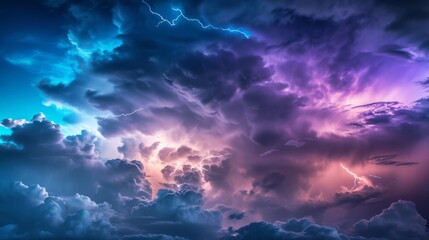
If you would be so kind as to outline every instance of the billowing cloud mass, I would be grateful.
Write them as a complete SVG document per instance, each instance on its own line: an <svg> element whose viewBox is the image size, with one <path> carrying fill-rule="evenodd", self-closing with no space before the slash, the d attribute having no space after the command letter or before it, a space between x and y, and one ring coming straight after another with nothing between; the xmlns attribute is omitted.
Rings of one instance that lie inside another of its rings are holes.
<svg viewBox="0 0 429 240"><path fill-rule="evenodd" d="M429 83L427 63L429 59L429 5L422 0L404 2L379 0L359 1L334 0L240 1L189 0L35 1L18 0L0 2L0 64L2 73L0 131L0 239L148 239L169 240L286 239L379 240L428 239L429 159Z"/></svg>

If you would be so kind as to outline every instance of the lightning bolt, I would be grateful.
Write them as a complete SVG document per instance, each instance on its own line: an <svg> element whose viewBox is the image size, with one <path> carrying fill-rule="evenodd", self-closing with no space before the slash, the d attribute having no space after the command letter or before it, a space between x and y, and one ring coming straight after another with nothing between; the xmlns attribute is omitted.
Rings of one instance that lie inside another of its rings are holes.
<svg viewBox="0 0 429 240"><path fill-rule="evenodd" d="M220 158L225 157L230 155L232 154L228 153L226 154L214 155L210 155L202 159L201 158L201 162L205 160L207 160L211 158Z"/></svg>
<svg viewBox="0 0 429 240"><path fill-rule="evenodd" d="M348 173L352 176L354 177L354 185L352 189L353 190L355 190L360 182L362 182L366 185L368 186L372 186L372 184L369 180L364 177L361 177L356 174L350 170L346 167L340 162L341 167Z"/></svg>
<svg viewBox="0 0 429 240"><path fill-rule="evenodd" d="M129 116L134 114L138 112L143 110L143 108L138 108L140 109L137 109L129 113L127 113L116 115L110 114L104 117L105 118L116 118Z"/></svg>
<svg viewBox="0 0 429 240"><path fill-rule="evenodd" d="M152 8L146 1L142 0L142 1L148 8L149 12L153 15L157 16L160 20L156 25L158 28L161 24L166 23L173 27L174 26L176 26L178 20L181 18L191 22L195 22L201 26L201 28L206 29L210 29L228 32L238 34L240 34L247 38L250 38L250 34L247 31L240 29L228 27L227 28L215 26L211 24L203 24L199 19L191 18L190 18L185 15L184 14L182 10L177 8L172 7L171 9L174 11L180 13L173 20L169 20L165 18L159 13L152 10Z"/></svg>

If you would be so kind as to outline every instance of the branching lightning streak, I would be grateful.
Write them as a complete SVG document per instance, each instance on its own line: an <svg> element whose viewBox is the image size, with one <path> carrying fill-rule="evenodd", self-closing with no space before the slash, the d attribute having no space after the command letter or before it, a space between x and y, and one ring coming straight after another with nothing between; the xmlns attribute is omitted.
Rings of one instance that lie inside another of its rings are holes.
<svg viewBox="0 0 429 240"><path fill-rule="evenodd" d="M371 182L366 179L367 178L361 177L359 176L350 170L346 167L340 162L341 167L348 173L352 176L354 177L354 185L352 189L356 189L359 182L362 181L365 185L372 186Z"/></svg>
<svg viewBox="0 0 429 240"><path fill-rule="evenodd" d="M231 155L230 153L226 153L228 154L213 155L206 156L205 158L201 159L201 162L208 159L213 158L220 158L225 157Z"/></svg>
<svg viewBox="0 0 429 240"><path fill-rule="evenodd" d="M115 117L116 118L129 116L134 114L144 109L142 108L140 108L133 111L134 112L127 113L116 115L111 114L106 116L105 118L111 118Z"/></svg>
<svg viewBox="0 0 429 240"><path fill-rule="evenodd" d="M145 1L143 0L142 1L148 8L151 14L158 16L161 20L159 23L158 21L157 28L161 23L166 22L171 26L175 26L175 23L173 22L171 22L167 19L166 19L160 14L152 10L151 6Z"/></svg>
<svg viewBox="0 0 429 240"><path fill-rule="evenodd" d="M180 14L173 19L174 20L169 20L165 18L159 13L152 10L152 8L146 1L142 0L142 1L148 8L150 13L160 18L160 20L156 25L158 28L160 24L165 23L169 24L171 26L176 26L177 22L180 18L182 18L188 21L197 23L204 29L210 29L223 31L240 34L247 38L250 38L249 34L242 30L228 27L229 28L218 27L211 24L207 24L207 25L203 24L199 19L191 18L190 18L185 15L184 14L182 10L177 8L172 7L171 9L174 11L179 13Z"/></svg>

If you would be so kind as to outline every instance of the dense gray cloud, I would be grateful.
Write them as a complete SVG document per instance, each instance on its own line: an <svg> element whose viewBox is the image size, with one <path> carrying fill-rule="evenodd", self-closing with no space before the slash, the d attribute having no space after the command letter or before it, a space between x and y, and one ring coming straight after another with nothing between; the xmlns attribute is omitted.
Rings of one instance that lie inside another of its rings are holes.
<svg viewBox="0 0 429 240"><path fill-rule="evenodd" d="M119 212L114 211L108 203L97 204L88 197L78 194L62 197L50 196L46 190L38 185L27 186L20 182L16 182L3 189L0 198L0 210L2 214L0 218L0 239L55 239L59 238L74 239L86 239L91 238L108 239L125 239L199 239L212 235L211 239L216 239L217 232L220 227L221 216L219 212L203 210L202 206L204 202L201 194L190 190L183 190L176 192L165 190L159 191L156 199L152 201L138 201L129 205L129 209L124 209Z"/></svg>
<svg viewBox="0 0 429 240"><path fill-rule="evenodd" d="M81 135L63 137L59 126L37 114L32 121L11 128L12 134L2 137L8 142L2 145L1 155L5 156L2 161L4 172L1 183L5 184L12 179L46 183L61 197L50 197L45 189L36 185L29 187L19 182L13 184L0 195L2 217L0 219L1 231L6 238L55 238L59 237L84 238L96 236L101 239L107 239L119 237L116 233L144 239L173 239L177 235L196 240L207 234L215 235L221 224L221 214L216 211L207 211L203 209L204 200L202 194L184 186L188 184L200 185L201 175L188 165L174 177L177 182L185 187L178 192L160 189L155 200L151 200L152 190L144 172L144 168L142 162L117 159L104 161L98 158L96 147L96 138L84 130ZM203 227L204 231L183 231L183 227ZM143 224L146 228L149 233L144 233L139 229ZM22 163L28 164L31 169L22 168ZM39 209L33 217L34 208ZM98 205L92 199L103 203ZM43 222L34 225L32 221ZM83 192L92 198L81 195ZM38 168L39 174L33 171ZM161 235L150 235L157 232ZM27 133L30 129L34 134ZM31 164L26 158L32 159ZM53 152L55 157L49 157ZM198 177L193 177L194 172Z"/></svg>
<svg viewBox="0 0 429 240"><path fill-rule="evenodd" d="M354 225L354 231L358 234L366 237L385 238L394 240L398 239L429 239L429 233L426 227L427 221L417 213L416 208L414 203L406 201L397 201L399 202L392 203L390 207L386 209L380 214L375 216L368 220L361 220Z"/></svg>
<svg viewBox="0 0 429 240"><path fill-rule="evenodd" d="M157 199L149 204L143 203L137 206L133 212L136 222L137 226L143 227L149 231L155 233L166 233L175 236L181 236L192 239L215 239L221 223L221 214L217 211L202 210L204 202L202 194L194 191L185 189L177 192L169 190L160 190L157 195Z"/></svg>
<svg viewBox="0 0 429 240"><path fill-rule="evenodd" d="M197 186L201 185L202 181L202 176L200 171L196 168L192 168L192 166L190 165L183 165L181 172L177 173L174 177L175 182L180 185L181 184L189 184Z"/></svg>
<svg viewBox="0 0 429 240"><path fill-rule="evenodd" d="M191 90L191 93L195 94L204 103L226 101L233 97L236 91L240 89L245 89L256 83L269 80L273 73L272 67L266 67L261 57L257 56L250 56L236 57L233 53L221 50L214 55L206 55L200 52L192 53L188 55L183 59L178 62L175 66L166 73L166 77L173 85L177 84Z"/></svg>
<svg viewBox="0 0 429 240"><path fill-rule="evenodd" d="M221 189L227 189L231 187L230 185L231 179L230 180L230 175L232 172L230 161L231 160L225 159L227 160L223 160L218 164L203 165L203 170L204 180L210 183L213 187Z"/></svg>
<svg viewBox="0 0 429 240"><path fill-rule="evenodd" d="M20 182L15 182L8 187L2 190L0 197L0 210L1 214L0 221L2 226L0 227L1 239L45 239L68 238L72 239L87 238L112 238L115 234L115 227L111 224L110 219L115 213L107 203L97 204L87 197L79 194L65 198L50 196L46 190L38 185L28 186Z"/></svg>
<svg viewBox="0 0 429 240"><path fill-rule="evenodd" d="M95 136L84 130L78 135L64 137L61 132L60 126L36 114L31 122L11 127L11 134L2 137L6 143L1 145L0 149L2 176L1 182L6 183L17 180L35 184L41 184L54 192L69 195L78 192L86 195L97 201L111 201L115 199L119 200L121 196L150 198L152 193L151 187L145 175L143 164L138 161L132 161L117 159L104 161L98 157L97 140ZM77 174L80 178L76 179ZM62 184L58 185L59 180ZM111 203L115 205L116 201Z"/></svg>
<svg viewBox="0 0 429 240"><path fill-rule="evenodd" d="M255 222L245 226L237 230L229 237L224 238L227 239L239 239L243 240L264 239L283 240L290 239L298 239L307 240L318 239L323 240L358 239L360 238L350 238L340 233L334 228L318 225L306 219L292 219L285 223L277 222L273 224L266 222Z"/></svg>
<svg viewBox="0 0 429 240"><path fill-rule="evenodd" d="M230 234L223 239L241 239L245 240L258 239L307 239L305 240L314 239L346 240L385 239L429 239L429 233L425 225L426 221L418 214L413 203L405 201L399 201L394 203L380 214L373 217L369 220L361 220L354 225L354 232L351 234L345 234L340 232L336 229L331 227L318 225L307 219L292 219L285 222L277 222L273 223L263 222L255 222L228 233Z"/></svg>

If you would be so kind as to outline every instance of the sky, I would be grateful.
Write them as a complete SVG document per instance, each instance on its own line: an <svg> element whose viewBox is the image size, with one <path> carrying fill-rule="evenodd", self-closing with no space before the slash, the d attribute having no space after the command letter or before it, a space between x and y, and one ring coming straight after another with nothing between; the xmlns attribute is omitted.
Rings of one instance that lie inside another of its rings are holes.
<svg viewBox="0 0 429 240"><path fill-rule="evenodd" d="M240 240L265 239L388 240L429 239L428 221L429 217L429 91L429 6L425 0L398 1L376 0L353 1L343 0L142 0L18 0L0 2L0 191L0 239Z"/></svg>

